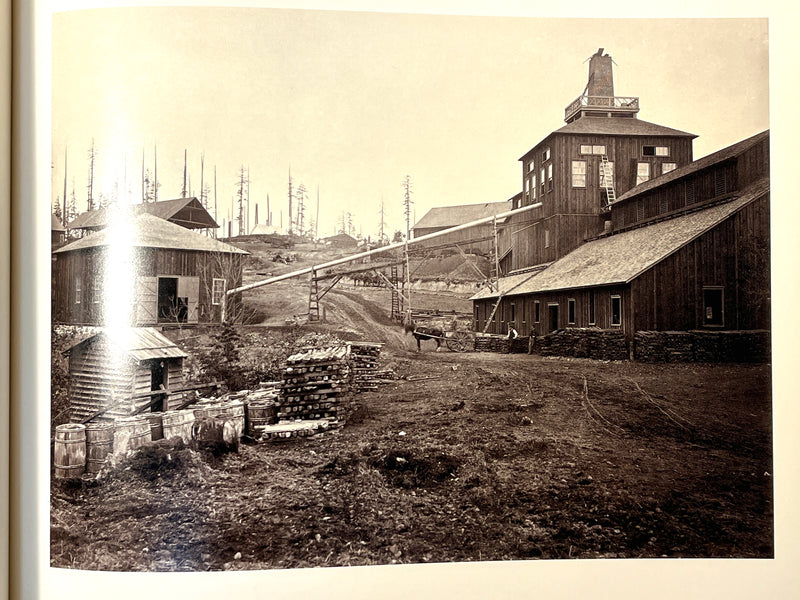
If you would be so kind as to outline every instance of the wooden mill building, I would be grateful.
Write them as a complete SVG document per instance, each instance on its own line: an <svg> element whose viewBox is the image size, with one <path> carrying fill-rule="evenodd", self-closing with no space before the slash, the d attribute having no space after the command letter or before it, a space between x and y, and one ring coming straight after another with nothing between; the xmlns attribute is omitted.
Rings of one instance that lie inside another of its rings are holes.
<svg viewBox="0 0 800 600"><path fill-rule="evenodd" d="M193 197L175 199L131 205L128 209L133 217L140 214L150 214L189 229L215 229L219 227L211 215L197 198ZM104 208L83 212L67 225L67 229L84 232L99 231L107 226L109 217L109 209Z"/></svg>
<svg viewBox="0 0 800 600"><path fill-rule="evenodd" d="M121 254L127 258L125 266L133 292L130 299L129 326L212 323L219 322L226 290L240 286L242 281L242 261L247 252L144 212L125 224L124 237L108 227L71 243L53 252L53 320L57 323L83 325L105 325L106 301L112 299L114 290L109 290L108 272L110 257ZM230 301L227 314L235 318L241 299L236 297Z"/></svg>
<svg viewBox="0 0 800 600"><path fill-rule="evenodd" d="M605 230L610 214L609 205L632 187L691 163L693 134L638 119L639 98L615 96L612 58L601 49L590 58L588 81L585 91L565 108L565 125L548 135L520 157L522 192L514 201L514 208L540 203L539 207L509 218L497 241L501 275L505 275L555 261Z"/></svg>
<svg viewBox="0 0 800 600"><path fill-rule="evenodd" d="M70 387L70 422L82 422L105 410L98 418L111 419L130 415L136 412L155 412L163 410L170 410L183 400L179 395L166 396L168 400L147 394L154 390L180 389L184 383L183 362L187 355L159 331L151 328L128 328L119 330L101 332L73 346L65 352L69 359ZM151 398L156 401L150 407Z"/></svg>
<svg viewBox="0 0 800 600"><path fill-rule="evenodd" d="M491 217L512 210L513 199L508 201L435 207L428 211L412 228L412 237L416 238L487 217ZM422 242L419 246L426 248L457 245L467 252L489 254L494 246L494 231L492 223L488 223L442 236L426 242Z"/></svg>
<svg viewBox="0 0 800 600"><path fill-rule="evenodd" d="M629 341L637 331L737 330L768 330L770 326L770 235L769 134L768 130L710 155L635 186L609 205L609 230L584 243L544 267L500 278L500 294L486 289L473 296L475 328L482 331L496 303L500 302L487 331L504 334L511 326L524 335L543 335L562 328L592 327L621 330Z"/></svg>

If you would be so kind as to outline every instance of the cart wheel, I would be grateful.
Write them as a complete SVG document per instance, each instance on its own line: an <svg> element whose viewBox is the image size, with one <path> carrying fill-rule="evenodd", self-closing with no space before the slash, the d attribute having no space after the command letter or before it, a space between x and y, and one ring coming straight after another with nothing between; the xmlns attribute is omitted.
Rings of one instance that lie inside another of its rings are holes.
<svg viewBox="0 0 800 600"><path fill-rule="evenodd" d="M458 352L466 352L471 348L473 344L471 335L467 332L461 331L456 331L452 336L447 338L447 346L451 351Z"/></svg>

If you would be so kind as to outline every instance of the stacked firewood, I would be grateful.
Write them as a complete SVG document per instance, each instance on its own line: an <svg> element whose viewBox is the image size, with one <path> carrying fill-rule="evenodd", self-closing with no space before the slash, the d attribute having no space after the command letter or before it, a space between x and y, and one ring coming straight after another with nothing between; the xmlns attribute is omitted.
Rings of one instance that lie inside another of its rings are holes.
<svg viewBox="0 0 800 600"><path fill-rule="evenodd" d="M334 419L344 418L345 406L345 395L349 389L350 368L348 364L346 345L327 348L313 349L297 353L288 358L281 387L281 394L278 399L277 419L308 420L325 418Z"/></svg>
<svg viewBox="0 0 800 600"><path fill-rule="evenodd" d="M377 389L379 379L377 369L382 344L370 342L352 342L348 344L349 349L348 353L352 378L353 391L357 392L370 391Z"/></svg>
<svg viewBox="0 0 800 600"><path fill-rule="evenodd" d="M559 356L608 360L625 360L629 358L628 346L624 333L618 330L605 330L597 328L568 328L555 331L543 337L537 337L534 349L544 356Z"/></svg>
<svg viewBox="0 0 800 600"><path fill-rule="evenodd" d="M480 352L488 352L509 353L511 349L511 340L506 336L487 334L477 334L475 341L475 351Z"/></svg>

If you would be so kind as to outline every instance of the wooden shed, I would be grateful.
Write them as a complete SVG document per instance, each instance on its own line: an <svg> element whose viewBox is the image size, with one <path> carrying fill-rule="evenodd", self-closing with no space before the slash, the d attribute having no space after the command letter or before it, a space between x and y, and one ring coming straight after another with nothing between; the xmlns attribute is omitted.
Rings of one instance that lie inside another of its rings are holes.
<svg viewBox="0 0 800 600"><path fill-rule="evenodd" d="M150 214L189 229L215 229L219 227L211 215L196 197L187 197L156 202L142 203L127 207L133 217L140 214ZM83 212L66 225L68 230L97 231L105 228L108 224L109 218L109 208L103 208Z"/></svg>
<svg viewBox="0 0 800 600"><path fill-rule="evenodd" d="M82 341L68 349L65 353L69 357L70 389L70 422L82 422L105 410L98 418L113 419L144 411L153 412L173 409L183 401L181 395L150 396L149 392L161 389L167 391L181 389L184 383L183 362L188 355L157 330L152 328L126 328L118 330L105 330ZM150 408L151 399L155 402Z"/></svg>
<svg viewBox="0 0 800 600"><path fill-rule="evenodd" d="M512 210L513 199L508 201L449 206L435 207L428 211L412 228L413 238L417 238L452 227ZM429 248L457 245L467 252L474 253L487 254L492 251L494 238L494 229L492 223L488 223L445 235L426 242L422 242L419 246Z"/></svg>
<svg viewBox="0 0 800 600"><path fill-rule="evenodd" d="M89 235L55 251L53 265L53 319L56 323L106 326L105 316L114 291L110 289L109 269L126 268L132 291L128 326L211 323L220 322L226 290L240 286L242 281L242 259L248 252L149 214L140 214L125 225L124 236L107 228ZM227 314L235 318L241 299L235 296L227 306ZM111 256L125 254L126 262L118 267L110 265Z"/></svg>

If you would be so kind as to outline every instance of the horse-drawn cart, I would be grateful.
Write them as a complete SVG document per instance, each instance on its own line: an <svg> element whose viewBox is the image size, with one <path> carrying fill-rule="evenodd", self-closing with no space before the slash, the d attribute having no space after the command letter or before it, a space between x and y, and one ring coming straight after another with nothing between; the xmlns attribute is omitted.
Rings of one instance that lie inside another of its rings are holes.
<svg viewBox="0 0 800 600"><path fill-rule="evenodd" d="M417 342L418 351L422 349L419 343L423 340L435 340L438 350L443 342L449 350L456 352L465 352L474 350L475 342L475 332L458 327L458 317L442 320L439 314L421 324L412 319L405 326L406 333L412 333ZM420 317L415 314L415 319Z"/></svg>

